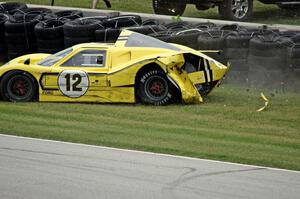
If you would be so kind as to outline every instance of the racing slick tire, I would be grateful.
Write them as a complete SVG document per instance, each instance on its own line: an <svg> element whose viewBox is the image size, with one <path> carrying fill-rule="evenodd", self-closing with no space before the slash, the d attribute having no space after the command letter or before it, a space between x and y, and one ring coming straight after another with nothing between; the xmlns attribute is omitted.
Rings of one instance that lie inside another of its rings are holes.
<svg viewBox="0 0 300 199"><path fill-rule="evenodd" d="M1 93L4 100L15 102L27 102L35 100L37 96L38 92L38 86L35 81L33 77L29 74L23 71L12 71L5 74L1 82Z"/></svg>
<svg viewBox="0 0 300 199"><path fill-rule="evenodd" d="M219 14L223 19L237 21L246 21L251 17L253 8L253 0L224 0L223 2L219 4L218 8L219 10Z"/></svg>
<svg viewBox="0 0 300 199"><path fill-rule="evenodd" d="M165 105L174 102L175 96L175 94L173 86L169 81L166 76L165 73L159 70L150 70L139 77L137 81L137 96L141 103L145 104L156 105Z"/></svg>
<svg viewBox="0 0 300 199"><path fill-rule="evenodd" d="M181 3L171 2L174 0L153 0L153 7L155 14L168 15L174 16L181 15L179 16L183 15L184 12L186 8L186 3Z"/></svg>

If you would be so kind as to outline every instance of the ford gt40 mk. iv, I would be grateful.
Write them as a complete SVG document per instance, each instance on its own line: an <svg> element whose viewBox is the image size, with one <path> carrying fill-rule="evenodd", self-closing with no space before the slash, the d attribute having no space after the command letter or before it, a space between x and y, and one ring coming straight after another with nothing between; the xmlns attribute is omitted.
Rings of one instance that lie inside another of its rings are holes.
<svg viewBox="0 0 300 199"><path fill-rule="evenodd" d="M138 102L146 104L161 105L177 102L188 103L199 103L218 85L229 68L201 52L179 45L166 43L151 37L130 31L124 29L115 44L92 43L80 44L52 55L48 54L32 54L19 57L0 67L0 73L1 95L4 100L19 102L37 101L46 102L68 102L133 103Z"/></svg>

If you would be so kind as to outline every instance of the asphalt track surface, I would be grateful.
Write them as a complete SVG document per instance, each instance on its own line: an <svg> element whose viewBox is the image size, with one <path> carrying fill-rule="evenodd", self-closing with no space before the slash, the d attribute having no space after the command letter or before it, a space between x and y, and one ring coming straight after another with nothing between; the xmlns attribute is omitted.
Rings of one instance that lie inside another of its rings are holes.
<svg viewBox="0 0 300 199"><path fill-rule="evenodd" d="M87 199L91 198L104 199L164 199L173 198L180 199L189 198L193 199L197 198L212 199L210 198L235 199L251 198L256 199L287 199L300 198L300 172L245 165L235 164L190 158L155 154L76 144L58 142L10 136L0 135L0 199Z"/></svg>

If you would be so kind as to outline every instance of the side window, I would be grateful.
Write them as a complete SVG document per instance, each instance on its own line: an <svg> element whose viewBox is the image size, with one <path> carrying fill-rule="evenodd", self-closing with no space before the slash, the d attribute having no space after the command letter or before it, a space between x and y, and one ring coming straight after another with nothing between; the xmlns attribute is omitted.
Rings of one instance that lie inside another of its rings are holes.
<svg viewBox="0 0 300 199"><path fill-rule="evenodd" d="M72 67L72 66L91 67L104 67L105 65L106 51L102 50L85 50L81 51L65 62L60 66L67 66Z"/></svg>

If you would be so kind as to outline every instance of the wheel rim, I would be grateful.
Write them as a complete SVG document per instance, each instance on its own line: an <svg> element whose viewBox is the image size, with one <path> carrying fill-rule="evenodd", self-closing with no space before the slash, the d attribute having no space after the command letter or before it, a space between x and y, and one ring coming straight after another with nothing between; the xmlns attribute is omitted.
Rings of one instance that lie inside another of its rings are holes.
<svg viewBox="0 0 300 199"><path fill-rule="evenodd" d="M231 9L233 14L236 18L240 19L244 18L247 14L249 9L249 3L248 1L250 0L232 0L232 9Z"/></svg>
<svg viewBox="0 0 300 199"><path fill-rule="evenodd" d="M168 85L167 81L163 78L159 76L153 76L149 78L148 78L145 83L145 92L146 94L151 100L158 101L162 100L167 96L168 92Z"/></svg>
<svg viewBox="0 0 300 199"><path fill-rule="evenodd" d="M10 97L16 100L20 100L25 99L31 94L32 90L32 86L30 81L28 78L21 76L17 76L12 78L8 81L7 88L7 90Z"/></svg>

